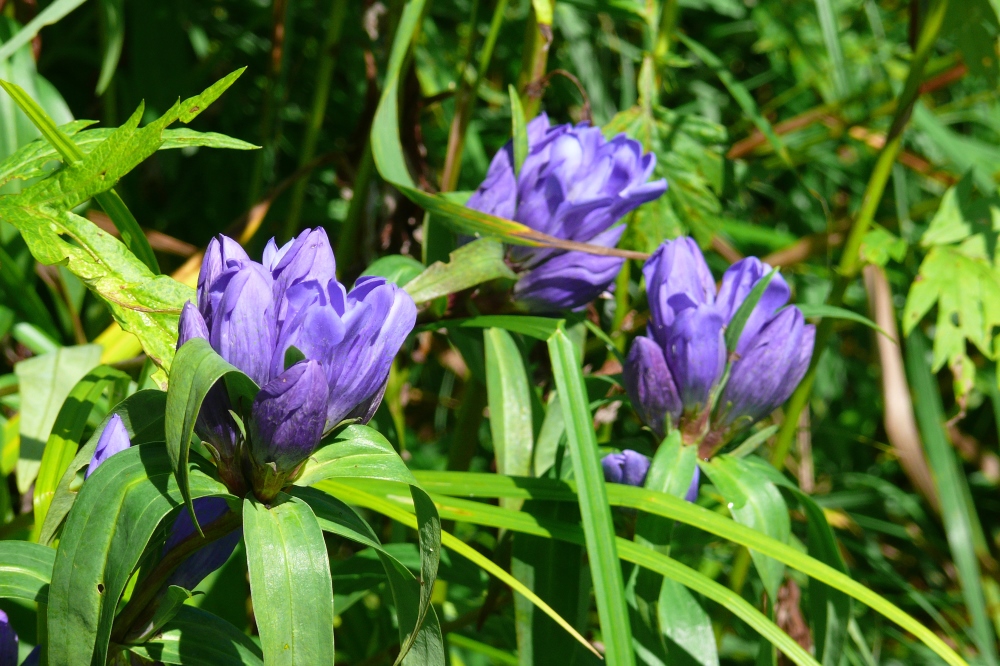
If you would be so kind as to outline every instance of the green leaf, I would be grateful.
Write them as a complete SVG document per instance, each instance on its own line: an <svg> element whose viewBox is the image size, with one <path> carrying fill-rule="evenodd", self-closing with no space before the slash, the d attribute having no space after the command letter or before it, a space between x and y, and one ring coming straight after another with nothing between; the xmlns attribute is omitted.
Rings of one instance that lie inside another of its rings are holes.
<svg viewBox="0 0 1000 666"><path fill-rule="evenodd" d="M490 425L498 473L516 476L530 476L533 445L533 425L530 389L524 363L519 349L511 334L500 328L489 328L484 332L488 404L490 412Z"/></svg>
<svg viewBox="0 0 1000 666"><path fill-rule="evenodd" d="M269 508L249 498L244 500L244 530L251 591L265 662L270 665L289 664L309 666L334 662L333 595L328 556L320 525L307 503L293 497L279 496L278 501Z"/></svg>
<svg viewBox="0 0 1000 666"><path fill-rule="evenodd" d="M156 633L168 622L175 617L183 606L185 602L193 596L191 592L182 587L174 585L169 585L163 598L149 623L149 628L143 635L152 635Z"/></svg>
<svg viewBox="0 0 1000 666"><path fill-rule="evenodd" d="M805 318L831 318L842 319L856 322L864 325L878 332L891 340L895 341L890 334L870 319L860 314L844 308L822 304L798 304L792 307L797 307L802 313Z"/></svg>
<svg viewBox="0 0 1000 666"><path fill-rule="evenodd" d="M701 468L709 477L726 502L731 513L737 522L783 543L790 537L790 523L787 507L780 493L771 481L741 459L721 454L709 461L700 461ZM751 549L751 556L770 599L777 599L777 593L784 576L784 564Z"/></svg>
<svg viewBox="0 0 1000 666"><path fill-rule="evenodd" d="M389 255L378 259L374 262L363 272L361 276L379 276L384 277L390 282L402 286L412 281L426 269L424 265L412 257L405 255Z"/></svg>
<svg viewBox="0 0 1000 666"><path fill-rule="evenodd" d="M23 46L29 43L39 32L44 27L56 23L75 9L83 4L84 0L55 0L41 11L15 35L0 46L0 61L7 59Z"/></svg>
<svg viewBox="0 0 1000 666"><path fill-rule="evenodd" d="M13 195L0 196L0 216L19 230L33 255L43 264L62 264L106 301L114 317L124 330L137 336L148 356L164 370L169 370L175 347L178 317L184 302L194 299L194 290L168 277L156 275L121 243L72 211L81 204L109 190L123 176L163 145L165 127L178 120L188 122L226 89L242 70L229 75L200 95L173 106L163 116L140 129L138 125L143 112L141 108L82 159ZM57 130L51 138L61 137L75 146Z"/></svg>
<svg viewBox="0 0 1000 666"><path fill-rule="evenodd" d="M415 485L417 481L388 441L377 431L367 426L351 425L337 432L333 438L314 452L303 466L303 470L294 483L299 486L312 486L324 479L346 477L375 478Z"/></svg>
<svg viewBox="0 0 1000 666"><path fill-rule="evenodd" d="M162 446L154 443L131 447L108 458L84 484L63 529L54 565L47 616L50 640L48 657L50 666L74 665L93 653L96 663L104 663L116 608L126 585L156 529L180 504L183 498L172 472L169 456ZM230 497L222 484L198 470L191 475L189 495L194 497L215 496Z"/></svg>
<svg viewBox="0 0 1000 666"><path fill-rule="evenodd" d="M104 50L95 94L99 96L104 93L111 81L118 64L124 42L125 19L124 12L124 0L99 0L99 18L101 25L101 33Z"/></svg>
<svg viewBox="0 0 1000 666"><path fill-rule="evenodd" d="M461 247L450 253L448 263L436 262L406 284L404 288L416 303L422 303L466 289L490 280L501 278L516 279L516 275L507 265L504 259L504 246L494 239L479 239Z"/></svg>
<svg viewBox="0 0 1000 666"><path fill-rule="evenodd" d="M657 607L659 624L665 636L685 652L694 662L703 666L717 666L719 662L718 652L710 618L689 590L681 583L668 579L664 579L659 593ZM669 653L672 659L671 663L682 663L672 645Z"/></svg>
<svg viewBox="0 0 1000 666"><path fill-rule="evenodd" d="M130 381L129 375L108 366L102 365L91 371L74 386L61 407L45 446L33 494L33 505L35 521L31 540L38 540L53 496L59 483L76 454L88 417L107 387L114 382Z"/></svg>
<svg viewBox="0 0 1000 666"><path fill-rule="evenodd" d="M169 664L184 664L188 666L264 666L263 657L260 649L251 638L226 621L211 613L188 606L182 606L172 620L164 626L158 634L144 644L128 646L130 651L151 661Z"/></svg>
<svg viewBox="0 0 1000 666"><path fill-rule="evenodd" d="M859 257L862 262L884 267L892 260L900 262L905 259L908 247L906 241L892 234L881 226L873 225L873 228L866 233L859 251Z"/></svg>
<svg viewBox="0 0 1000 666"><path fill-rule="evenodd" d="M207 394L219 380L225 378L230 391L231 406L238 414L249 413L250 407L258 389L252 380L217 354L206 339L194 338L185 343L177 352L166 399L165 424L166 446L182 495L200 534L200 529L188 491L188 463L191 440L197 418Z"/></svg>
<svg viewBox="0 0 1000 666"><path fill-rule="evenodd" d="M631 643L631 636L626 605L621 594L624 584L615 546L615 534L606 492L604 478L598 455L597 444L580 365L574 345L562 330L557 330L548 341L554 379L566 425L568 447L571 454L575 480L580 484L579 504L602 633L606 647L606 658L612 663L626 665L635 663Z"/></svg>
<svg viewBox="0 0 1000 666"><path fill-rule="evenodd" d="M519 174L529 151L528 138L524 110L515 86L509 84L508 91L511 109L514 167L515 175ZM544 0L541 4L549 5L548 0ZM551 23L551 10L548 23Z"/></svg>
<svg viewBox="0 0 1000 666"><path fill-rule="evenodd" d="M963 598L971 619L973 638L986 664L997 664L998 660L995 644L996 636L987 611L976 544L976 535L981 535L983 530L973 504L966 499L969 495L966 478L956 458L956 453L948 438L943 426L945 420L937 382L926 362L927 342L922 332L916 331L909 337L906 349L906 368L915 396L914 407L921 435L940 499L942 519L950 551L957 571ZM984 538L980 538L982 553L988 557L989 551Z"/></svg>
<svg viewBox="0 0 1000 666"><path fill-rule="evenodd" d="M930 629L887 599L821 561L803 554L790 546L692 503L658 492L617 484L607 484L607 496L612 505L639 510L679 521L769 556L860 601L912 634L950 666L969 666L966 662ZM481 498L515 497L525 499L543 499L572 502L578 501L574 483L547 479L515 479L496 474L422 471L415 474L422 485L435 493Z"/></svg>
<svg viewBox="0 0 1000 666"><path fill-rule="evenodd" d="M697 446L683 446L680 431L674 429L658 447L651 463L644 487L681 498L685 497L692 481L697 463Z"/></svg>
<svg viewBox="0 0 1000 666"><path fill-rule="evenodd" d="M72 347L64 347L52 352L24 360L15 365L22 401L20 423L21 451L17 466L17 483L19 492L24 493L37 476L41 464L44 448L64 402L72 389L87 373L99 363L102 349L99 345L83 345Z"/></svg>
<svg viewBox="0 0 1000 666"><path fill-rule="evenodd" d="M0 542L0 598L9 599L19 599L43 604L47 602L48 589L52 574L53 563L56 555L56 550L41 545L22 541L11 541L5 540Z"/></svg>
<svg viewBox="0 0 1000 666"><path fill-rule="evenodd" d="M732 317L725 331L725 339L727 351L731 354L735 353L744 328L751 315L770 283L778 274L778 269L772 269L769 273L757 282Z"/></svg>
<svg viewBox="0 0 1000 666"><path fill-rule="evenodd" d="M48 309L35 289L28 287L30 282L23 273L18 265L5 249L0 246L0 285L3 289L3 293L10 299L9 304L22 316L53 338L60 338L59 332Z"/></svg>
<svg viewBox="0 0 1000 666"><path fill-rule="evenodd" d="M427 325L424 330L434 330L442 328L487 328L496 327L515 333L519 333L538 340L547 340L554 332L565 324L565 320L547 317L520 315L481 315L475 317L437 321Z"/></svg>
<svg viewBox="0 0 1000 666"><path fill-rule="evenodd" d="M93 456L101 434L113 416L117 414L121 419L133 446L154 442L164 442L164 416L166 393L158 390L143 390L137 392L115 405L94 432L89 440L77 453L63 475L54 493L39 536L39 542L46 545L51 545L66 516L70 511L79 492L73 489L73 484L79 472L88 465Z"/></svg>
<svg viewBox="0 0 1000 666"><path fill-rule="evenodd" d="M470 560L509 586L516 592L525 596L583 645L596 655L596 651L575 629L533 592L492 561L454 536L446 532L439 532L440 544ZM402 507L399 503L403 498L397 494L391 495L391 500L368 493L341 482L333 481L325 481L319 486L322 490L343 498L352 503L368 507L410 527L417 527L419 518L414 516L417 506ZM429 508L437 506L425 495ZM411 492L418 489L411 486ZM421 543L422 550L425 544Z"/></svg>
<svg viewBox="0 0 1000 666"><path fill-rule="evenodd" d="M783 631L737 594L696 571L668 557L615 536L617 548L623 559L640 565L699 592L732 612L756 631L776 645L798 665L819 666L817 662ZM434 495L434 499L444 517L494 527L581 544L585 544L585 535L579 525L548 520L543 525L532 516L522 511L513 511L480 503ZM378 504L377 510L383 511L379 498L360 492L352 499L363 505ZM492 475L510 481L509 477ZM959 658L955 665L965 663ZM444 544L450 548L449 541L445 539Z"/></svg>
<svg viewBox="0 0 1000 666"><path fill-rule="evenodd" d="M148 241L134 217L114 189L94 193L95 199L106 212L120 233L124 243L141 262L154 274L160 273L156 258ZM61 133L55 123L41 107L22 89L14 83L0 81L0 85L15 101L21 109L42 133L43 137L51 143L61 155L65 163L70 166L82 160L84 156L72 140Z"/></svg>

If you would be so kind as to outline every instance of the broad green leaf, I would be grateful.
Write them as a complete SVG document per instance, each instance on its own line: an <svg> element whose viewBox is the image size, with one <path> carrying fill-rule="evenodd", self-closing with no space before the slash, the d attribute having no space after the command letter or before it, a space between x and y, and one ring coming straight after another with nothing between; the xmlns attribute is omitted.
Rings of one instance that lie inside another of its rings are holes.
<svg viewBox="0 0 1000 666"><path fill-rule="evenodd" d="M169 585L149 624L148 630L144 633L143 637L150 636L156 633L168 622L175 617L183 606L185 602L193 596L190 591L182 587L174 585ZM141 638L136 642L141 642Z"/></svg>
<svg viewBox="0 0 1000 666"><path fill-rule="evenodd" d="M987 611L976 541L980 541L982 554L989 557L989 550L982 535L983 531L974 505L966 499L969 495L965 476L944 428L945 419L937 382L926 362L927 342L922 332L916 331L910 335L906 349L906 370L915 395L914 407L921 435L941 503L941 516L949 546L961 586L962 596L971 618L972 634L984 661L989 664L998 664L995 631Z"/></svg>
<svg viewBox="0 0 1000 666"><path fill-rule="evenodd" d="M422 303L466 289L490 280L501 278L516 279L516 275L507 265L504 259L504 246L494 239L479 239L457 249L450 254L448 263L436 262L406 284L404 288L416 303Z"/></svg>
<svg viewBox="0 0 1000 666"><path fill-rule="evenodd" d="M657 608L659 624L663 632L674 644L669 646L670 663L680 665L686 657L703 666L717 666L719 662L718 652L710 618L689 589L679 582L664 578L657 601ZM685 654L678 654L681 649Z"/></svg>
<svg viewBox="0 0 1000 666"><path fill-rule="evenodd" d="M611 504L663 516L695 527L773 558L858 600L909 632L951 666L969 666L966 662L930 629L887 599L832 567L760 532L746 527L695 504L658 492L617 484L607 484L607 494ZM422 485L434 493L480 498L515 497L525 499L544 499L569 502L578 502L574 483L547 479L516 479L495 474L427 471L415 474Z"/></svg>
<svg viewBox="0 0 1000 666"><path fill-rule="evenodd" d="M405 255L389 255L378 259L374 262L363 272L361 276L378 276L385 277L388 281L401 286L405 285L414 279L427 268L424 265L412 257Z"/></svg>
<svg viewBox="0 0 1000 666"><path fill-rule="evenodd" d="M673 430L658 447L652 460L644 487L648 489L669 494L676 497L684 498L691 484L697 464L697 446L683 446L679 430Z"/></svg>
<svg viewBox="0 0 1000 666"><path fill-rule="evenodd" d="M18 379L22 402L20 424L21 452L17 467L17 481L19 492L24 493L35 479L41 464L44 448L63 404L73 387L93 368L99 364L102 348L97 345L82 345L73 347L64 347L52 352L24 360L16 364L14 369Z"/></svg>
<svg viewBox="0 0 1000 666"><path fill-rule="evenodd" d="M135 393L114 406L86 443L77 453L65 471L54 493L39 536L39 543L51 545L66 516L72 508L79 491L73 489L77 475L92 459L101 434L113 416L117 414L121 419L133 446L154 442L164 442L164 415L166 394L158 390L143 390Z"/></svg>
<svg viewBox="0 0 1000 666"><path fill-rule="evenodd" d="M107 214L121 234L122 240L129 249L155 275L160 272L156 258L148 241L134 217L116 192L111 189L94 193L94 198ZM47 140L58 150L66 164L70 166L82 160L84 156L72 140L61 133L56 124L40 106L22 89L14 83L0 81L0 85L14 100Z"/></svg>
<svg viewBox="0 0 1000 666"><path fill-rule="evenodd" d="M206 339L195 338L185 343L177 352L166 399L165 423L166 448L169 453L179 487L196 526L200 532L188 491L188 463L191 439L200 409L208 393L219 380L225 378L230 394L231 407L239 414L249 413L250 407L258 389L252 380L217 354Z"/></svg>
<svg viewBox="0 0 1000 666"><path fill-rule="evenodd" d="M166 664L183 664L189 666L264 666L263 657L260 649L251 638L226 621L211 613L188 606L183 606L172 620L164 626L158 634L144 644L128 646L130 651L149 660Z"/></svg>
<svg viewBox="0 0 1000 666"><path fill-rule="evenodd" d="M50 640L48 657L50 666L74 665L91 655L98 664L107 659L112 623L119 600L147 545L160 523L182 503L183 497L173 475L169 457L161 444L146 444L131 447L107 459L83 485L62 532L53 570L47 617ZM213 496L229 497L226 487L197 469L190 477L190 495L194 497Z"/></svg>
<svg viewBox="0 0 1000 666"><path fill-rule="evenodd" d="M0 594L0 598L9 598L46 603L49 585L52 575L53 564L56 554L54 549L28 542L4 540L0 542Z"/></svg>
<svg viewBox="0 0 1000 666"><path fill-rule="evenodd" d="M299 486L311 486L324 479L342 477L375 478L411 484L416 484L412 474L388 441L377 431L367 426L351 425L336 433L335 437L312 454L303 466L302 472L294 483Z"/></svg>
<svg viewBox="0 0 1000 666"><path fill-rule="evenodd" d="M607 497L603 472L599 460L595 433L576 348L563 331L557 330L548 341L554 379L566 425L567 441L573 464L574 477L580 485L579 504L602 633L606 647L606 658L611 662L625 666L635 663L632 648L627 607L621 594L624 584L615 546L615 533Z"/></svg>
<svg viewBox="0 0 1000 666"><path fill-rule="evenodd" d="M892 260L900 262L905 259L908 247L905 240L894 235L881 226L873 225L872 229L866 233L859 251L860 258L862 262L884 267Z"/></svg>
<svg viewBox="0 0 1000 666"><path fill-rule="evenodd" d="M511 334L500 328L488 328L484 332L488 403L490 414L490 425L498 473L516 476L530 476L533 448L533 425L530 389L524 363L519 349Z"/></svg>
<svg viewBox="0 0 1000 666"><path fill-rule="evenodd" d="M781 542L787 542L790 535L790 523L787 507L780 493L772 482L742 459L721 454L708 462L700 461L700 465L727 503L730 512L738 523L763 533ZM770 599L777 599L777 593L784 576L784 564L751 549L751 556Z"/></svg>
<svg viewBox="0 0 1000 666"><path fill-rule="evenodd" d="M319 523L307 503L285 495L269 508L249 498L244 500L243 519L251 592L265 663L276 666L283 664L308 666L331 663L334 659L333 611L333 593L327 551Z"/></svg>
<svg viewBox="0 0 1000 666"><path fill-rule="evenodd" d="M50 174L56 166L62 163L62 157L54 146L43 138L39 138L23 146L16 152L0 162L0 185L16 179L27 180ZM209 132L199 132L186 128L164 129L162 136L164 140L159 150L202 147L248 150L257 149L254 145L225 135ZM84 155L89 154L115 132L116 128L99 128L81 131L96 121L80 120L57 127L60 132L70 138Z"/></svg>
<svg viewBox="0 0 1000 666"><path fill-rule="evenodd" d="M92 370L73 387L59 412L45 446L33 494L34 524L32 540L38 541L53 496L59 483L75 456L90 413L108 386L115 382L130 382L129 376L109 366L101 365Z"/></svg>
<svg viewBox="0 0 1000 666"><path fill-rule="evenodd" d="M177 119L187 123L223 92L240 75L237 71L218 82L200 95L175 104L163 116L140 129L138 124L143 112L142 108L81 160L26 188L16 195L0 196L0 216L19 230L33 255L44 264L62 264L98 295L105 299L114 317L124 330L136 335L150 358L164 369L168 369L174 353L179 312L184 303L194 298L193 290L168 277L155 275L121 243L72 211L81 204L107 191L124 175L163 145L163 130ZM55 136L74 144L57 130Z"/></svg>

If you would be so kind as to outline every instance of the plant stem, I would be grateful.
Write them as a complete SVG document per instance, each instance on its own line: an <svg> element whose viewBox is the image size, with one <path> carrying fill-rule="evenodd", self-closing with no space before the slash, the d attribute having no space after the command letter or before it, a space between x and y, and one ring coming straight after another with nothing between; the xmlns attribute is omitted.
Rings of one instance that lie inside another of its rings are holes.
<svg viewBox="0 0 1000 666"><path fill-rule="evenodd" d="M342 274L346 270L350 269L359 258L362 226L365 218L365 210L367 206L369 188L375 174L374 161L371 149L370 138L365 141L364 151L353 186L352 195L347 215L341 226L335 253L338 274Z"/></svg>
<svg viewBox="0 0 1000 666"><path fill-rule="evenodd" d="M307 164L315 154L317 142L324 118L339 50L339 45L348 4L347 0L332 0L330 13L316 76L315 91L300 152L299 163L300 168ZM293 191L283 236L287 239L295 235L299 228L299 224L308 178L303 178L296 185Z"/></svg>
<svg viewBox="0 0 1000 666"><path fill-rule="evenodd" d="M552 40L552 29L551 24L540 21L537 12L533 9L526 28L525 53L518 87L521 91L521 99L526 121L530 120L538 114L544 88L540 86L532 87L533 83L541 80L545 75L549 50ZM555 0L542 0L550 2L550 7L554 11Z"/></svg>
<svg viewBox="0 0 1000 666"><path fill-rule="evenodd" d="M826 303L840 307L847 289L862 267L859 251L863 240L874 218L901 146L902 135L919 94L922 76L947 10L948 0L935 0L931 5L925 19L903 91L900 95L890 129L864 192L861 207L848 235L838 268L838 274ZM800 415L808 401L816 375L819 360L832 334L833 319L823 319L817 327L814 349L809 369L786 406L785 415L770 461L777 469L781 469L796 434Z"/></svg>

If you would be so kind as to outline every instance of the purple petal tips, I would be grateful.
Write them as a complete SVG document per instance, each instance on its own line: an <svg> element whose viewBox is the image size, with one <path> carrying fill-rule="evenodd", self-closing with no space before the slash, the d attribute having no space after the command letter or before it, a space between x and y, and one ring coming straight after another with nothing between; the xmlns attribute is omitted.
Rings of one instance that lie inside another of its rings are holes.
<svg viewBox="0 0 1000 666"><path fill-rule="evenodd" d="M0 666L17 666L18 660L18 652L19 640L17 635L10 623L7 615L4 611L0 610Z"/></svg>
<svg viewBox="0 0 1000 666"><path fill-rule="evenodd" d="M92 475L106 460L115 454L130 447L130 438L119 414L114 414L103 430L98 440L96 449L85 474L85 479Z"/></svg>
<svg viewBox="0 0 1000 666"><path fill-rule="evenodd" d="M632 450L625 449L620 453L608 454L601 460L606 482L643 487L651 463L649 458Z"/></svg>

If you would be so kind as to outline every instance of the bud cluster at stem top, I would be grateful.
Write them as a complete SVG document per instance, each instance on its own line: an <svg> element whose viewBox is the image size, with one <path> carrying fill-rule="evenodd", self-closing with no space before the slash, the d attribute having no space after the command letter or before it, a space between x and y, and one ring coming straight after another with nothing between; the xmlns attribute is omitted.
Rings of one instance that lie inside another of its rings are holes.
<svg viewBox="0 0 1000 666"><path fill-rule="evenodd" d="M255 381L260 389L248 412L239 414L242 424L236 422L228 394L221 382L212 389L203 404L195 429L213 450L224 481L237 493L248 478L258 496L274 494L317 447L323 435L344 421L368 422L381 402L392 361L416 321L416 308L408 293L381 277L361 277L349 293L337 279L334 255L324 229L303 231L298 237L279 248L272 239L265 247L262 264L252 261L236 241L221 235L210 242L197 284L198 305L187 303L181 315L178 348L193 337L205 338L224 359Z"/></svg>
<svg viewBox="0 0 1000 666"><path fill-rule="evenodd" d="M635 338L623 368L623 380L633 406L646 424L662 437L668 429L680 427L685 443L702 445L702 452L712 453L740 430L769 414L787 400L804 375L812 355L815 333L814 327L805 323L801 311L793 306L784 307L791 296L787 283L778 274L770 281L746 322L731 358L727 359L725 330L755 285L769 273L771 268L753 256L735 263L724 273L719 291L699 248L689 237L664 242L643 267L650 312L646 335ZM728 377L724 376L728 360L731 364Z"/></svg>
<svg viewBox="0 0 1000 666"><path fill-rule="evenodd" d="M494 156L485 179L466 204L470 208L519 222L535 230L562 239L609 247L615 247L625 229L624 225L614 226L625 214L663 194L667 187L665 179L647 182L655 166L655 154L643 154L640 143L621 134L607 141L600 129L587 123L550 126L547 115L543 113L527 124L528 154L519 172L515 173L513 145L510 141ZM534 313L582 308L608 288L621 269L624 258L574 251L516 246L508 250L508 259L523 270L512 295L519 306Z"/></svg>

